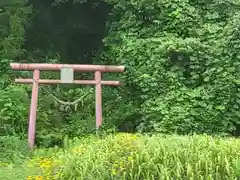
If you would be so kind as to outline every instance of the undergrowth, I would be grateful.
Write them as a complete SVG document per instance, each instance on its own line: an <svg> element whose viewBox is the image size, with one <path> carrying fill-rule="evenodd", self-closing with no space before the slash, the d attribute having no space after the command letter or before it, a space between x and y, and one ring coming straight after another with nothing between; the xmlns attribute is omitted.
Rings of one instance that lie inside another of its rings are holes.
<svg viewBox="0 0 240 180"><path fill-rule="evenodd" d="M173 135L169 136L155 135L151 136L143 135L121 134L109 135L103 138L99 138L92 136L85 138L76 138L65 142L65 148L38 149L27 155L25 150L21 148L12 153L12 156L1 156L0 179L5 180L52 180L56 179L77 180L107 180L112 179L155 180L153 179L164 180L176 179L183 180L215 180L237 180L240 176L240 140L232 138L211 137L206 135L180 136ZM5 151L10 151L10 149L5 149Z"/></svg>

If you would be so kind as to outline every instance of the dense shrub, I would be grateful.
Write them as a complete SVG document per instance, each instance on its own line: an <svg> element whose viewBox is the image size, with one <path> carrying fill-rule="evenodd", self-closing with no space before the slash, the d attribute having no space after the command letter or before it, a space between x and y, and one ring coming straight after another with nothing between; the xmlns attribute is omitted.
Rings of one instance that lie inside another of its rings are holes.
<svg viewBox="0 0 240 180"><path fill-rule="evenodd" d="M203 133L227 133L235 131L240 119L239 107L240 105L240 91L239 87L240 69L240 57L238 52L240 46L239 31L240 33L239 18L240 17L239 8L240 2L225 0L221 1L187 0L171 0L153 1L149 0L129 1L124 1L108 0L107 2L112 3L113 8L108 22L109 34L105 39L106 48L103 55L103 59L115 58L115 63L126 65L125 82L129 89L129 100L143 116L141 125L139 129L145 131L154 131L167 133L171 132L186 133L192 132Z"/></svg>
<svg viewBox="0 0 240 180"><path fill-rule="evenodd" d="M149 136L125 134L118 134L113 136L108 136L101 139L94 137L83 138L65 142L65 149L54 148L50 149L41 149L37 150L31 154L30 158L25 158L24 162L20 165L8 164L1 167L0 172L3 179L10 180L16 178L20 180L31 179L41 180L46 179L90 179L94 180L107 179L160 179L164 180L171 179L187 180L194 179L198 180L205 179L232 180L237 179L240 175L239 163L240 161L240 155L239 151L240 145L240 140L229 138L215 138L208 136L165 136L161 135L153 136Z"/></svg>
<svg viewBox="0 0 240 180"><path fill-rule="evenodd" d="M15 136L0 136L0 162L2 162L4 161L5 163L10 162L18 163L19 160L23 157L28 154L29 150L28 151L27 141Z"/></svg>

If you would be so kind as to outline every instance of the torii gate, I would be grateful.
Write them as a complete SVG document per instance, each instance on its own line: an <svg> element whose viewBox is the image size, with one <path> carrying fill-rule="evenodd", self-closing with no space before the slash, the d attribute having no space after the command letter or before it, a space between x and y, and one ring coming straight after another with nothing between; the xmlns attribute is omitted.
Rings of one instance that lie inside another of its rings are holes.
<svg viewBox="0 0 240 180"><path fill-rule="evenodd" d="M105 72L123 72L125 68L124 66L119 66L97 65L89 65L67 64L41 64L35 63L31 64L11 63L9 64L13 70L28 71L33 71L33 79L25 79L21 78L15 79L16 83L28 84L32 84L32 92L29 119L28 135L28 139L29 149L33 149L35 141L36 123L37 104L38 100L38 93L40 84L76 84L95 85L95 93L96 125L97 130L102 124L102 85L106 85L115 86L121 85L119 81L105 81L101 79L101 74ZM59 80L44 79L40 79L40 71L61 71L61 79ZM74 72L95 72L95 80L74 80Z"/></svg>

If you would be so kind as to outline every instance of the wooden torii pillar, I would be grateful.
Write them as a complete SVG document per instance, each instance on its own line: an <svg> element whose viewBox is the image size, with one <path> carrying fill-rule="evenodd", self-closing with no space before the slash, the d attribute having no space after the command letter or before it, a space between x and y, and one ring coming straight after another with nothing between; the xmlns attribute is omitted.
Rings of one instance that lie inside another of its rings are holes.
<svg viewBox="0 0 240 180"><path fill-rule="evenodd" d="M119 66L97 65L88 65L66 64L40 64L36 63L32 64L10 63L12 70L27 71L33 71L33 79L25 79L21 78L15 79L15 83L28 84L32 84L32 91L30 111L29 120L28 134L28 138L29 148L33 150L35 142L36 122L37 107L38 99L39 84L76 84L95 85L95 93L96 125L97 130L102 124L102 85L117 86L121 85L119 81L106 81L102 80L101 74L105 72L123 72L125 68L124 66ZM44 79L40 79L40 71L61 71L61 80ZM95 80L74 80L74 72L94 72L95 76Z"/></svg>

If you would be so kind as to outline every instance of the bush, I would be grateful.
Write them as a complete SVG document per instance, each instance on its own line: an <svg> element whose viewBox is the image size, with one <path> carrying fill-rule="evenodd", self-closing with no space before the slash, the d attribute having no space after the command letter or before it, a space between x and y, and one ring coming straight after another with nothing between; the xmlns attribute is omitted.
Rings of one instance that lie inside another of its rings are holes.
<svg viewBox="0 0 240 180"><path fill-rule="evenodd" d="M7 166L11 167L12 164L18 165L23 163L28 154L29 151L28 150L27 140L23 140L18 137L14 136L0 136L0 169L3 167ZM4 169L1 170L3 170L0 174L0 180L2 175L9 175L4 179L12 178L11 173L9 170L5 173Z"/></svg>
<svg viewBox="0 0 240 180"><path fill-rule="evenodd" d="M164 133L175 132L183 134L192 132L201 133L231 133L235 131L240 118L239 109L240 103L239 99L240 95L239 83L240 71L239 51L240 43L239 35L240 31L239 20L240 15L239 10L240 5L239 1L233 1L225 0L221 1L189 0L172 0L152 1L148 0L130 1L125 2L113 0L105 0L113 5L108 24L110 34L105 39L105 44L106 48L103 57L106 61L114 57L114 63L122 64L126 65L125 84L128 88L129 102L134 105L143 116L140 130L147 132L152 131Z"/></svg>
<svg viewBox="0 0 240 180"><path fill-rule="evenodd" d="M240 141L232 138L222 138L206 136L200 136L196 135L192 136L160 136L162 135L149 136L125 134L118 134L115 136L108 136L102 139L91 137L79 139L75 139L66 143L64 149L53 148L51 149L40 149L33 152L32 157L28 159L20 166L9 165L1 168L0 173L6 179L12 179L16 176L18 180L25 179L41 179L98 179L96 180L104 179L173 179L186 180L194 179L198 180L205 179L233 180L240 176L240 155L239 151L240 145ZM15 171L15 176L10 174Z"/></svg>

